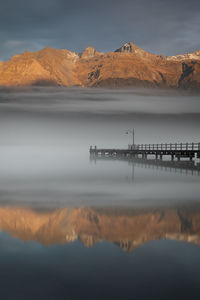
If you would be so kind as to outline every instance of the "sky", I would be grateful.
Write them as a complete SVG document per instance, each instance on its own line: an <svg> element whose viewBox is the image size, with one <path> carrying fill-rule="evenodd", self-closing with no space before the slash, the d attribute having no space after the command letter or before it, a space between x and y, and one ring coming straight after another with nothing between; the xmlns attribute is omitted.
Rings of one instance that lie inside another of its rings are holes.
<svg viewBox="0 0 200 300"><path fill-rule="evenodd" d="M200 0L194 0L187 1L179 0L103 0L99 1L93 0L36 0L32 1L28 0L0 0L0 60L4 61L10 58L13 54L24 52L25 50L34 51L39 50L46 46L80 52L90 45L102 52L112 51L118 48L126 42L132 41L139 46L144 49L151 52L166 55L171 55L200 50L199 27L200 29Z"/></svg>

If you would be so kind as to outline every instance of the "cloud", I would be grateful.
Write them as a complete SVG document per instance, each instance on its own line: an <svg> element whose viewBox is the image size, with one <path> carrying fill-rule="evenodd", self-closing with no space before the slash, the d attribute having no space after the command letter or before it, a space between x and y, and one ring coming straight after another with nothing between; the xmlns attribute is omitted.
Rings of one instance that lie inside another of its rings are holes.
<svg viewBox="0 0 200 300"><path fill-rule="evenodd" d="M65 48L79 52L89 45L93 45L100 51L109 51L114 50L119 47L122 43L132 40L137 44L147 50L168 55L200 49L199 34L200 16L200 5L199 1L193 0L189 1L171 0L167 1L161 0L124 0L126 1L112 0L99 2L88 0L83 1L79 0L70 0L66 1L62 0L36 0L32 2L23 0L16 1L10 0L1 2L0 21L0 58L7 59L17 52L21 52L25 50L38 50L38 46L43 47L47 45L58 48ZM6 48L7 43L11 45L14 40L20 43Z"/></svg>
<svg viewBox="0 0 200 300"><path fill-rule="evenodd" d="M2 53L7 53L7 55L2 54L0 51L0 60L9 59L10 57L10 53L13 55L23 52L26 50L32 51L36 51L40 50L43 46L43 41L37 40L31 40L27 39L23 40L10 39L12 40L7 40L1 44L1 47ZM2 55L2 58L1 56Z"/></svg>

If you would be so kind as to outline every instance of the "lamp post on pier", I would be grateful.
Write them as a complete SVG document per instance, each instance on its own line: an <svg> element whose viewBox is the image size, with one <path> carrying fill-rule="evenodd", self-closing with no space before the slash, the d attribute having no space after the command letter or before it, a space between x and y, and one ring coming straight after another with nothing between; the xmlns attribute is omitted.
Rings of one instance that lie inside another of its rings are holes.
<svg viewBox="0 0 200 300"><path fill-rule="evenodd" d="M133 130L128 129L126 132L126 134L127 134L131 133L132 135L132 143L133 149L135 144L134 138L135 140L135 132L133 127Z"/></svg>

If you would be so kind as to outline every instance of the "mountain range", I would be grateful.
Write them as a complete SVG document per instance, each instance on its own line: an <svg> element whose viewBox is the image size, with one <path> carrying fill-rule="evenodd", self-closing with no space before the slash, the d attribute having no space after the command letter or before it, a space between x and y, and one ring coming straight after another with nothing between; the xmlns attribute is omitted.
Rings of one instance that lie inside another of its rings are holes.
<svg viewBox="0 0 200 300"><path fill-rule="evenodd" d="M170 88L190 90L191 91L200 91L200 51L181 55L163 57L163 55L152 54L140 48L132 42L128 42L114 52L100 53L94 48L90 46L81 53L76 53L63 49L55 49L48 47L36 52L32 52L26 51L22 54L15 55L9 60L5 62L0 62L0 86L31 86L35 85L66 86L95 87L117 88L132 87Z"/></svg>

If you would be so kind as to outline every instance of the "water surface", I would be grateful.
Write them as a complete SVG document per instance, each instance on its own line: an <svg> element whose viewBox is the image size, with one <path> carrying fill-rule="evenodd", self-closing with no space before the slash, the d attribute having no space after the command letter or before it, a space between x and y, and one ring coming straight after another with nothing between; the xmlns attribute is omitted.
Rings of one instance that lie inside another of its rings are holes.
<svg viewBox="0 0 200 300"><path fill-rule="evenodd" d="M26 88L0 91L0 223L0 256L1 294L4 299L168 299L199 299L200 285L200 208L199 161L159 162L125 159L95 158L89 157L89 145L96 145L100 147L127 147L133 137L125 134L126 130L135 127L136 143L199 142L200 106L198 97L162 91L132 90L114 91L93 89L89 90L78 89Z"/></svg>

